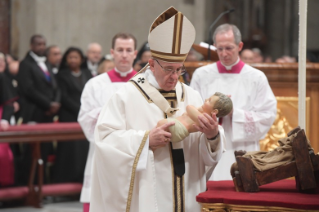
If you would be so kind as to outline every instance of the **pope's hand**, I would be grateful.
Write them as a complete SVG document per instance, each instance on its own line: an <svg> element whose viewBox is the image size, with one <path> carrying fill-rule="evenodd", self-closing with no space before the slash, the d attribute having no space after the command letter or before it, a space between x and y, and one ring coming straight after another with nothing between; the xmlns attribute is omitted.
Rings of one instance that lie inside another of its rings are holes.
<svg viewBox="0 0 319 212"><path fill-rule="evenodd" d="M193 125L198 131L203 132L206 136L207 138L211 138L215 137L218 133L218 123L217 118L215 113L212 113L212 116L207 115L209 114L204 113L203 114L198 116L199 125L198 126L195 124Z"/></svg>
<svg viewBox="0 0 319 212"><path fill-rule="evenodd" d="M169 142L171 137L171 134L168 129L171 126L176 124L173 122L169 122L161 126L153 128L150 132L149 135L149 147L154 151L158 148L166 146Z"/></svg>

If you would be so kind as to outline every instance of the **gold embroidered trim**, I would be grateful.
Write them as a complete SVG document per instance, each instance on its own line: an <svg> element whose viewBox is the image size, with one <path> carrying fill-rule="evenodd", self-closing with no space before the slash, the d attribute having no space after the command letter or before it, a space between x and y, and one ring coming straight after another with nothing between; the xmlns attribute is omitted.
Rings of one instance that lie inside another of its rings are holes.
<svg viewBox="0 0 319 212"><path fill-rule="evenodd" d="M170 157L172 176L172 194L173 206L173 210L171 211L175 211L176 204L177 206L177 211L179 212L183 212L185 211L185 191L184 180L184 176L180 177L175 175L174 168L173 160L172 155L172 149L171 147L169 148L170 152ZM176 179L176 190L177 196L175 199L175 177ZM181 191L181 186L183 186L183 196L180 195ZM183 198L183 207L182 206L181 202L181 198ZM181 184L182 178L183 180L183 184ZM177 202L174 200L177 199ZM183 209L183 211L182 211L182 207Z"/></svg>
<svg viewBox="0 0 319 212"><path fill-rule="evenodd" d="M153 50L150 51L153 53L162 55L171 56L179 56L177 57L183 56L187 56L188 54L189 53L183 54L177 54L164 52Z"/></svg>
<svg viewBox="0 0 319 212"><path fill-rule="evenodd" d="M153 57L155 57L157 59L163 60L169 62L183 62L186 58L187 54L182 54L179 56L166 55L162 54L154 53L152 50L151 52Z"/></svg>
<svg viewBox="0 0 319 212"><path fill-rule="evenodd" d="M176 93L172 93L174 92L170 93L160 93L162 94L164 98L171 97L175 97L176 99Z"/></svg>
<svg viewBox="0 0 319 212"><path fill-rule="evenodd" d="M144 91L140 86L138 86L136 82L132 80L128 81L133 84L138 90L139 92L140 90L140 92L147 101L149 103L153 103L152 99L149 97L147 95Z"/></svg>
<svg viewBox="0 0 319 212"><path fill-rule="evenodd" d="M146 131L141 143L141 144L137 152L133 165L131 176L130 186L128 195L128 199L126 208L126 212L129 212L130 210L131 203L132 199L134 184L136 169L139 159L139 158L144 147L149 134L149 131Z"/></svg>
<svg viewBox="0 0 319 212"><path fill-rule="evenodd" d="M182 34L182 30L183 16L181 12L179 12L175 15L174 26L173 42L172 49L172 53L176 54L180 54L181 40Z"/></svg>
<svg viewBox="0 0 319 212"><path fill-rule="evenodd" d="M172 175L172 194L173 206L172 211L176 210L175 209L175 194L174 187L175 189L174 177L175 179L174 168L172 154L172 149L173 148L169 147L170 155L171 169L172 173L171 177ZM165 118L167 118L166 116Z"/></svg>
<svg viewBox="0 0 319 212"><path fill-rule="evenodd" d="M177 176L176 175L176 180L177 184L176 189L177 187L177 210L178 212L182 212L181 209L182 208L181 205L181 194L180 196L181 190L181 177Z"/></svg>
<svg viewBox="0 0 319 212"><path fill-rule="evenodd" d="M158 26L162 24L164 22L169 19L173 16L178 12L174 7L171 7L157 17L154 21L150 28L150 32Z"/></svg>
<svg viewBox="0 0 319 212"><path fill-rule="evenodd" d="M236 205L232 204L216 203L200 203L203 212L213 211L228 211L232 212L234 211L239 212L243 212L262 211L283 212L281 211L289 212L318 212L319 210L311 210L297 209L281 207L271 206L265 206L245 205Z"/></svg>
<svg viewBox="0 0 319 212"><path fill-rule="evenodd" d="M168 91L168 92L163 90L159 90L159 91L162 95L168 102L170 106L170 107L174 108L177 107L177 97L175 89L174 91Z"/></svg>
<svg viewBox="0 0 319 212"><path fill-rule="evenodd" d="M179 83L181 84L182 91L181 98L181 102L184 102L185 96L185 89L183 83Z"/></svg>
<svg viewBox="0 0 319 212"><path fill-rule="evenodd" d="M172 108L176 108L177 106L177 101L175 100L168 100L169 103Z"/></svg>
<svg viewBox="0 0 319 212"><path fill-rule="evenodd" d="M183 210L184 208L183 212L185 212L185 187L184 174L182 177L183 186L182 184L183 188L183 197L182 195L183 201Z"/></svg>
<svg viewBox="0 0 319 212"><path fill-rule="evenodd" d="M143 68L134 75L131 79L138 75L142 73L146 70L147 70L148 66L149 68L149 63L147 63Z"/></svg>

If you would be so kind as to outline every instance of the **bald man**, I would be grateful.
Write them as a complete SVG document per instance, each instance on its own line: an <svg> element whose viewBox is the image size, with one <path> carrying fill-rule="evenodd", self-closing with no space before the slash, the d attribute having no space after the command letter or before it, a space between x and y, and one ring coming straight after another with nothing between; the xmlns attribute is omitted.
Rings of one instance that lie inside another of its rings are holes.
<svg viewBox="0 0 319 212"><path fill-rule="evenodd" d="M93 76L96 76L98 72L97 70L98 68L98 64L100 60L102 57L102 48L100 44L96 43L90 43L88 46L86 54L87 60L87 67L91 72Z"/></svg>
<svg viewBox="0 0 319 212"><path fill-rule="evenodd" d="M254 52L252 50L248 49L244 49L241 53L240 55L240 59L245 63L253 63L254 61Z"/></svg>

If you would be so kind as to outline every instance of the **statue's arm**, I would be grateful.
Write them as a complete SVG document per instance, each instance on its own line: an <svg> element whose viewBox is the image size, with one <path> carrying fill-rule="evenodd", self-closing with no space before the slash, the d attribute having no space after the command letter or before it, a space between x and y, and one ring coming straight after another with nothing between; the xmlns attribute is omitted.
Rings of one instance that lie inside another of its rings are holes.
<svg viewBox="0 0 319 212"><path fill-rule="evenodd" d="M158 122L156 127L160 127L168 122L167 119L163 119L159 121Z"/></svg>
<svg viewBox="0 0 319 212"><path fill-rule="evenodd" d="M199 125L198 116L202 114L197 108L192 105L188 105L186 108L187 113L190 118L194 121L195 124L196 122L196 125Z"/></svg>

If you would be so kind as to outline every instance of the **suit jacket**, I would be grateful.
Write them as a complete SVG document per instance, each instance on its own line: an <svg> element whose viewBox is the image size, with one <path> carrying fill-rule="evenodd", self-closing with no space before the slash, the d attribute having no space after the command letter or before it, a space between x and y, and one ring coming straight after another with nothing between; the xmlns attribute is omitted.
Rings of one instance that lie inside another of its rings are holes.
<svg viewBox="0 0 319 212"><path fill-rule="evenodd" d="M0 115L0 119L4 119L8 121L10 121L10 117L13 115L14 111L13 104L12 104L15 99L16 98L11 91L13 90L10 88L13 87L11 83L11 87L10 86L9 79L6 77L6 73L0 73L0 106L2 109L1 111L0 109L1 114Z"/></svg>
<svg viewBox="0 0 319 212"><path fill-rule="evenodd" d="M18 94L18 88L13 85L13 80L16 80L15 76L11 75L11 74L7 68L1 75L2 75L0 84L2 89L0 92L2 93L2 97L3 97L0 101L3 107L2 119L4 119L8 121L10 121L12 115L14 115L17 117L21 116L20 115L20 111L19 111L15 113L14 110L13 103L15 102L19 102L17 103L21 104L20 101Z"/></svg>
<svg viewBox="0 0 319 212"><path fill-rule="evenodd" d="M58 88L56 80L49 65L48 67L47 65L50 77L50 80L47 79L44 73L31 56L28 52L25 58L21 62L19 67L19 71L17 77L19 88L19 93L20 97L24 99L21 111L24 123L31 121L42 122L50 122L52 117L45 116L45 112L50 108L50 102L60 102L60 92Z"/></svg>
<svg viewBox="0 0 319 212"><path fill-rule="evenodd" d="M89 68L88 64L88 60L86 57L84 61L81 65L81 69L85 69L89 70L92 76L95 77L93 75L93 71ZM98 75L97 71L99 70L96 70L96 75Z"/></svg>
<svg viewBox="0 0 319 212"><path fill-rule="evenodd" d="M82 67L81 72L82 70L81 79L81 83L79 83L78 79L72 75L71 71L68 69L64 69L59 71L57 75L56 74L59 87L61 91L61 107L59 113L59 121L64 122L75 122L77 121L77 117L79 112L81 103L80 102L82 91L86 82L91 78L92 78L92 74L91 73L88 69L83 69Z"/></svg>

